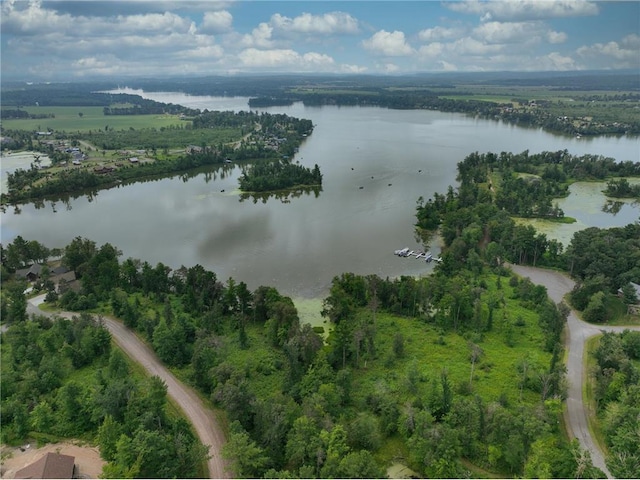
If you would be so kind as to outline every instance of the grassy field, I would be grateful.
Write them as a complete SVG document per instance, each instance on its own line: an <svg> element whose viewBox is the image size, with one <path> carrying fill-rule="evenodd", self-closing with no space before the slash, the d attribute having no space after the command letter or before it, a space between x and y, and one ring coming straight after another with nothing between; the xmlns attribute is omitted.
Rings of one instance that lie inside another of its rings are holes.
<svg viewBox="0 0 640 480"><path fill-rule="evenodd" d="M185 120L180 120L177 115L113 115L105 116L102 107L37 107L26 107L22 109L32 114L53 114L56 118L32 119L14 119L2 120L2 126L7 129L33 130L44 131L50 128L57 131L77 131L104 130L106 125L110 129L120 130L125 129L158 128L173 125L185 124Z"/></svg>
<svg viewBox="0 0 640 480"><path fill-rule="evenodd" d="M427 398L433 380L439 381L442 370L447 370L451 385L457 390L465 390L470 380L471 369L470 354L470 341L478 345L484 352L475 366L472 385L473 391L487 402L497 401L501 397L512 403L522 402L532 404L540 400L540 395L524 388L521 395L519 366L523 361L528 363L531 377L536 371L548 368L551 356L540 348L543 335L538 323L537 314L518 305L516 301L509 299L510 289L503 278L502 282L507 308L494 310L494 326L492 331L478 336L441 332L436 326L414 319L394 316L389 314L378 314L376 340L377 359L366 364L362 362L353 388L354 394L362 402L383 385L403 404L414 397ZM393 358L393 343L396 333L401 333L405 341L404 355L400 358ZM419 380L413 394L409 389L410 376L417 374ZM492 276L487 281L490 290L496 290L496 277Z"/></svg>

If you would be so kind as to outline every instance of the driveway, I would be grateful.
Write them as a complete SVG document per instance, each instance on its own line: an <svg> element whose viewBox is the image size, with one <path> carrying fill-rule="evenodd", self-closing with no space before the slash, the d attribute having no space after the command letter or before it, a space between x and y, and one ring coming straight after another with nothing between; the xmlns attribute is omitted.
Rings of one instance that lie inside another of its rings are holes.
<svg viewBox="0 0 640 480"><path fill-rule="evenodd" d="M588 411L583 402L582 393L582 387L587 378L584 359L585 343L588 338L607 332L614 332L619 333L627 329L640 331L640 327L634 326L625 327L613 326L598 326L587 323L579 319L574 310L571 310L567 319L567 332L565 346L567 353L567 378L569 383L566 404L565 420L569 431L569 435L578 439L583 448L589 451L594 466L601 469L609 478L613 478L606 466L603 453L590 434L588 427ZM559 272L533 267L517 265L510 265L511 269L520 276L529 278L533 283L545 286L549 296L554 302L558 303L562 301L564 296L573 289L575 282L567 276Z"/></svg>
<svg viewBox="0 0 640 480"><path fill-rule="evenodd" d="M221 455L222 446L225 442L224 435L216 420L214 412L205 406L194 390L180 382L160 361L152 350L131 331L119 321L109 317L102 317L104 323L110 332L117 345L129 356L144 367L150 375L158 376L166 383L168 396L172 398L179 406L191 423L202 443L209 446L209 454L208 467L210 478L231 478L226 469L226 464ZM27 314L34 314L51 316L55 315L70 318L79 314L70 312L61 312L51 313L42 311L38 307L44 300L45 295L40 295L29 300L27 306Z"/></svg>

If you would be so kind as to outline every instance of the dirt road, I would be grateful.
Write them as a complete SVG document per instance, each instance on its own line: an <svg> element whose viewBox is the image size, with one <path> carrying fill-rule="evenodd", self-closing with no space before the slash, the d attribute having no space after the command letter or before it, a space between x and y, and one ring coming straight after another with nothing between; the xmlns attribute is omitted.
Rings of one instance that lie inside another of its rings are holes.
<svg viewBox="0 0 640 480"><path fill-rule="evenodd" d="M169 371L162 364L153 351L130 330L117 320L107 317L102 317L114 340L122 350L139 363L151 374L159 377L167 384L167 393L183 411L193 426L201 442L209 447L210 458L208 462L208 467L210 478L231 478L221 454L221 448L225 441L224 435L216 420L214 412L207 408L193 390L183 384ZM26 313L50 316L54 314L42 311L38 307L44 300L44 294L29 300ZM77 314L70 312L59 312L55 315L70 318Z"/></svg>
<svg viewBox="0 0 640 480"><path fill-rule="evenodd" d="M567 333L565 345L567 352L567 377L569 382L565 419L570 435L577 438L582 446L590 453L594 466L601 469L609 478L613 478L606 466L602 451L592 437L588 428L588 412L583 402L582 393L582 387L586 379L587 374L584 361L585 343L588 338L605 332L621 332L627 329L640 331L640 327L634 326L627 327L597 326L585 322L579 319L575 312L571 309L567 322ZM575 282L565 275L559 272L533 267L511 265L512 270L522 277L529 277L533 283L545 286L551 299L557 303L561 302L564 296L573 289Z"/></svg>

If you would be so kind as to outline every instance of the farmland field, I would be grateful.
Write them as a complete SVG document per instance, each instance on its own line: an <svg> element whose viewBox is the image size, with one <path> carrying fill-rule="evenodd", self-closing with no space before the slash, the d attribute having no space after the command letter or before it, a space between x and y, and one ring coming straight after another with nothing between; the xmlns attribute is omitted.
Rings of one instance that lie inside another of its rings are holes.
<svg viewBox="0 0 640 480"><path fill-rule="evenodd" d="M57 131L77 131L104 130L105 126L117 130L123 129L158 128L176 125L185 124L185 120L180 120L177 115L112 115L104 116L103 107L85 106L72 107L60 106L49 106L45 107L31 106L21 108L31 114L53 114L56 118L24 119L12 119L2 120L2 126L7 129L44 131L50 128Z"/></svg>

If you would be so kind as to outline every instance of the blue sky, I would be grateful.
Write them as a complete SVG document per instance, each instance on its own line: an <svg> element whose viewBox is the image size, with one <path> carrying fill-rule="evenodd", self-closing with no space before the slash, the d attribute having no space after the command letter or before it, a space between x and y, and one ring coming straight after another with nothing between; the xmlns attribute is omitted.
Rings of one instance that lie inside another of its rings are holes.
<svg viewBox="0 0 640 480"><path fill-rule="evenodd" d="M151 1L92 1L1 0L1 45L2 75L3 79L69 80L99 77L161 76L291 72L392 74L453 71L557 71L599 69L640 69L640 1L594 2L585 0L415 1Z"/></svg>

